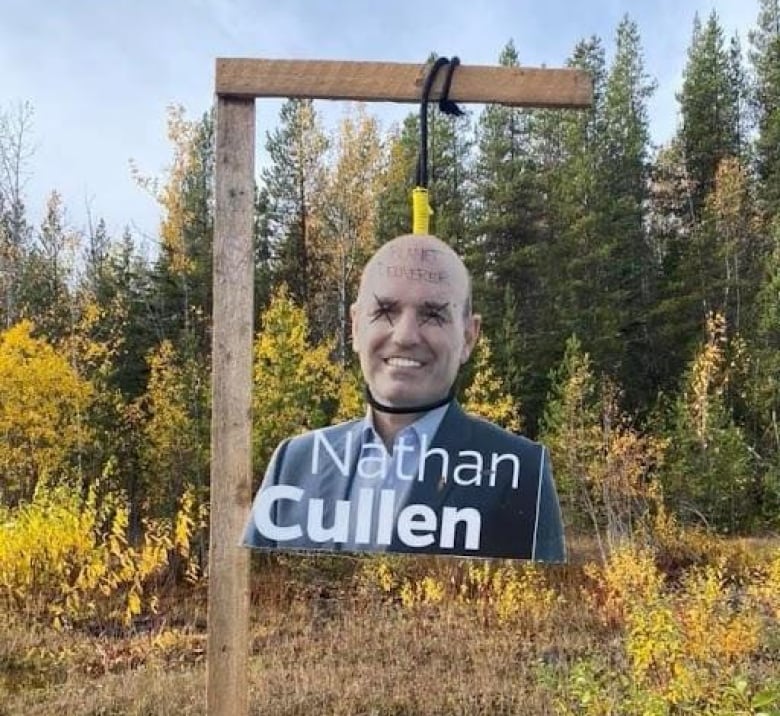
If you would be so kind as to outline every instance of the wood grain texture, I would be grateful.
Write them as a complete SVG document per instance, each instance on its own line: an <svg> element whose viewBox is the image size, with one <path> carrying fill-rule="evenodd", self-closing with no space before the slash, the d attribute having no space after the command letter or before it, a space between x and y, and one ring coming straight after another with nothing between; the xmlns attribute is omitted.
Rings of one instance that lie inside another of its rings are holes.
<svg viewBox="0 0 780 716"><path fill-rule="evenodd" d="M216 93L221 96L306 98L366 101L419 102L427 65L380 62L247 59L221 58L216 60ZM454 72L449 99L462 103L494 103L512 106L559 108L584 108L592 103L592 82L589 74L583 70L461 65ZM444 72L439 72L430 97L439 100Z"/></svg>
<svg viewBox="0 0 780 716"><path fill-rule="evenodd" d="M253 309L253 245L255 126L255 99L219 98L217 104L216 133L216 192L213 279L212 412L211 439L211 496L208 598L208 644L207 699L209 716L245 716L248 712L249 550L239 546L251 502L251 416Z"/></svg>

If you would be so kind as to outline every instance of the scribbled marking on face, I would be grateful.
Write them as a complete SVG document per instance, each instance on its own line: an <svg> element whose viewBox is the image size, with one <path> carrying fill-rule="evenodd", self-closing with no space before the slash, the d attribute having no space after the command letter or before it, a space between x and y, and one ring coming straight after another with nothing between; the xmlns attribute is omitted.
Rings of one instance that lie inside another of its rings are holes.
<svg viewBox="0 0 780 716"><path fill-rule="evenodd" d="M441 326L451 321L451 313L449 309L449 302L424 301L418 308L417 312L419 325L423 326L431 322ZM370 315L372 323L381 320L386 320L392 327L394 324L394 318L400 310L400 302L396 300L383 298L374 294L376 305Z"/></svg>

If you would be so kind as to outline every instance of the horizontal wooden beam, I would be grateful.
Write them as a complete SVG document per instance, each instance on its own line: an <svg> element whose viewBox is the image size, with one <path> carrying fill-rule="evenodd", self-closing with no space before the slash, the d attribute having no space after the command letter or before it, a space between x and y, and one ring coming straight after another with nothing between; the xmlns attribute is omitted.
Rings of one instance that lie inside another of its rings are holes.
<svg viewBox="0 0 780 716"><path fill-rule="evenodd" d="M216 93L221 96L254 97L276 97L418 103L428 65L380 62L247 59L221 58L216 60ZM512 106L553 108L582 108L592 103L592 81L587 71L572 69L545 69L541 68L461 65L454 71L449 98L458 103L494 103ZM444 73L440 72L432 89L431 100L439 100Z"/></svg>

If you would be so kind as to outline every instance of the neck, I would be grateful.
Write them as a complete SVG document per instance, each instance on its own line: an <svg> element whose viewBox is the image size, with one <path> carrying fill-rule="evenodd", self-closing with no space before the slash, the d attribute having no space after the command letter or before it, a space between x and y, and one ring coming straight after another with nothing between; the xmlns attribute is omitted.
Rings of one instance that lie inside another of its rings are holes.
<svg viewBox="0 0 780 716"><path fill-rule="evenodd" d="M424 413L410 413L394 414L382 412L372 407L371 411L374 428L388 449L392 445L396 435L404 428L417 420Z"/></svg>
<svg viewBox="0 0 780 716"><path fill-rule="evenodd" d="M375 429L382 439L386 446L390 446L398 432L418 419L421 415L446 404L453 400L456 390L455 383L445 396L435 401L419 405L402 407L385 405L377 400L372 394L368 386L365 387L365 393L372 412L372 417Z"/></svg>

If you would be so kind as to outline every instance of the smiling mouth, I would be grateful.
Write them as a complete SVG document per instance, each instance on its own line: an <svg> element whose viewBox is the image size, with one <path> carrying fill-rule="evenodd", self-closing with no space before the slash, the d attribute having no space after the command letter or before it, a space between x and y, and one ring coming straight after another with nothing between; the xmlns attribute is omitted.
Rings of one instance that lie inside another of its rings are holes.
<svg viewBox="0 0 780 716"><path fill-rule="evenodd" d="M394 356L385 359L385 363L391 367L404 368L419 368L423 367L423 363L414 359Z"/></svg>

